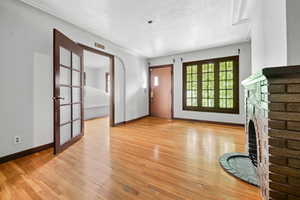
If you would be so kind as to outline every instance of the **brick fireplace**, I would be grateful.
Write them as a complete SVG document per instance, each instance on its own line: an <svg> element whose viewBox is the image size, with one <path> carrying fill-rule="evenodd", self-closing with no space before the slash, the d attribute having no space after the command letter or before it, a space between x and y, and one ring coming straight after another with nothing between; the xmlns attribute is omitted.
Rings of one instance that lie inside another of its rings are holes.
<svg viewBox="0 0 300 200"><path fill-rule="evenodd" d="M261 187L261 193L264 200L300 200L300 66L293 66L289 67L264 68L261 73L253 75L244 81L243 84L246 90L246 131L247 145L246 147L253 164L257 166L257 170Z"/></svg>

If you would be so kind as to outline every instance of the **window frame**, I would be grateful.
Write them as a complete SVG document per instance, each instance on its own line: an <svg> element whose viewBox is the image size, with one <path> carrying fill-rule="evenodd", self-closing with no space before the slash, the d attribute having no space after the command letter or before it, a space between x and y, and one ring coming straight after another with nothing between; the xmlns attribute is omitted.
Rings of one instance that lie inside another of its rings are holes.
<svg viewBox="0 0 300 200"><path fill-rule="evenodd" d="M188 62L184 62L182 66L182 100L183 110L188 111L209 112L222 113L235 114L239 114L239 90L240 86L239 79L239 56L230 56L228 57L216 58L197 61ZM220 66L220 62L230 61L233 60L233 108L220 108L219 105L219 86L220 82L219 78ZM203 107L202 104L202 65L210 63L214 63L214 91L215 95L214 102L215 107ZM187 67L192 65L197 65L197 98L198 106L187 106L187 95L186 97L187 91ZM201 77L199 74L199 69L201 72Z"/></svg>

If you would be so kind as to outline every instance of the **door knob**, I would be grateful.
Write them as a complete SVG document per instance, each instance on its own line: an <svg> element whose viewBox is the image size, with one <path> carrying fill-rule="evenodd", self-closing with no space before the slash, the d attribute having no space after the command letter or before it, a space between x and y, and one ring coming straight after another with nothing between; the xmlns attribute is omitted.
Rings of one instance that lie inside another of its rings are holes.
<svg viewBox="0 0 300 200"><path fill-rule="evenodd" d="M64 100L66 98L60 97L53 97L53 100Z"/></svg>

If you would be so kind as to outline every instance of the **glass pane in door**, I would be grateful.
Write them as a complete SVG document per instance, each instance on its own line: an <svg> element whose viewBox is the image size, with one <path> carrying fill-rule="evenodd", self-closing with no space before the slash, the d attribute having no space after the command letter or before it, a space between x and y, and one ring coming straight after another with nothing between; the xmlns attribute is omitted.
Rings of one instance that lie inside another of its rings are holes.
<svg viewBox="0 0 300 200"><path fill-rule="evenodd" d="M72 78L73 80L72 81L72 85L75 86L80 86L80 74L82 73L73 70Z"/></svg>
<svg viewBox="0 0 300 200"><path fill-rule="evenodd" d="M60 95L63 99L60 100L60 104L62 105L63 104L70 104L71 102L71 88L69 87L60 87Z"/></svg>
<svg viewBox="0 0 300 200"><path fill-rule="evenodd" d="M60 124L65 124L63 123L71 122L71 106L69 105L65 105L67 106L61 106L60 109Z"/></svg>
<svg viewBox="0 0 300 200"><path fill-rule="evenodd" d="M78 70L80 70L80 57L74 53L72 53L72 68Z"/></svg>
<svg viewBox="0 0 300 200"><path fill-rule="evenodd" d="M65 65L63 66L71 67L71 52L68 50L62 47L60 47L60 65Z"/></svg>
<svg viewBox="0 0 300 200"><path fill-rule="evenodd" d="M81 105L79 104L73 104L73 120L78 119L82 118L81 117Z"/></svg>
<svg viewBox="0 0 300 200"><path fill-rule="evenodd" d="M60 84L65 85L71 85L71 70L67 68L64 67L60 67Z"/></svg>
<svg viewBox="0 0 300 200"><path fill-rule="evenodd" d="M80 101L80 90L82 89L78 88L74 88L73 86L72 90L73 94L73 103L81 102Z"/></svg>
<svg viewBox="0 0 300 200"><path fill-rule="evenodd" d="M69 141L71 138L71 124L67 124L65 125L60 127L60 144L62 145Z"/></svg>
<svg viewBox="0 0 300 200"><path fill-rule="evenodd" d="M80 135L81 131L81 121L79 120L75 120L77 121L73 122L73 137L75 137L79 135Z"/></svg>
<svg viewBox="0 0 300 200"><path fill-rule="evenodd" d="M81 90L81 57L70 51L60 46L60 79L59 78L60 86L60 125L61 123L60 130L60 141L61 145L71 140L75 137L81 134L81 104L80 100Z"/></svg>

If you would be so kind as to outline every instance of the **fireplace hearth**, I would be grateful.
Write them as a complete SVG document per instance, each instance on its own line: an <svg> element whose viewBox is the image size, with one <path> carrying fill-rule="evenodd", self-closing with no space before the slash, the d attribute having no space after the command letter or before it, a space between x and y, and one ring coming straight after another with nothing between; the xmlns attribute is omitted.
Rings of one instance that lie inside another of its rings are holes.
<svg viewBox="0 0 300 200"><path fill-rule="evenodd" d="M247 151L252 162L256 166L262 196L264 200L300 200L300 66L283 67L266 68L242 82L246 90L245 94L246 110L246 144Z"/></svg>

